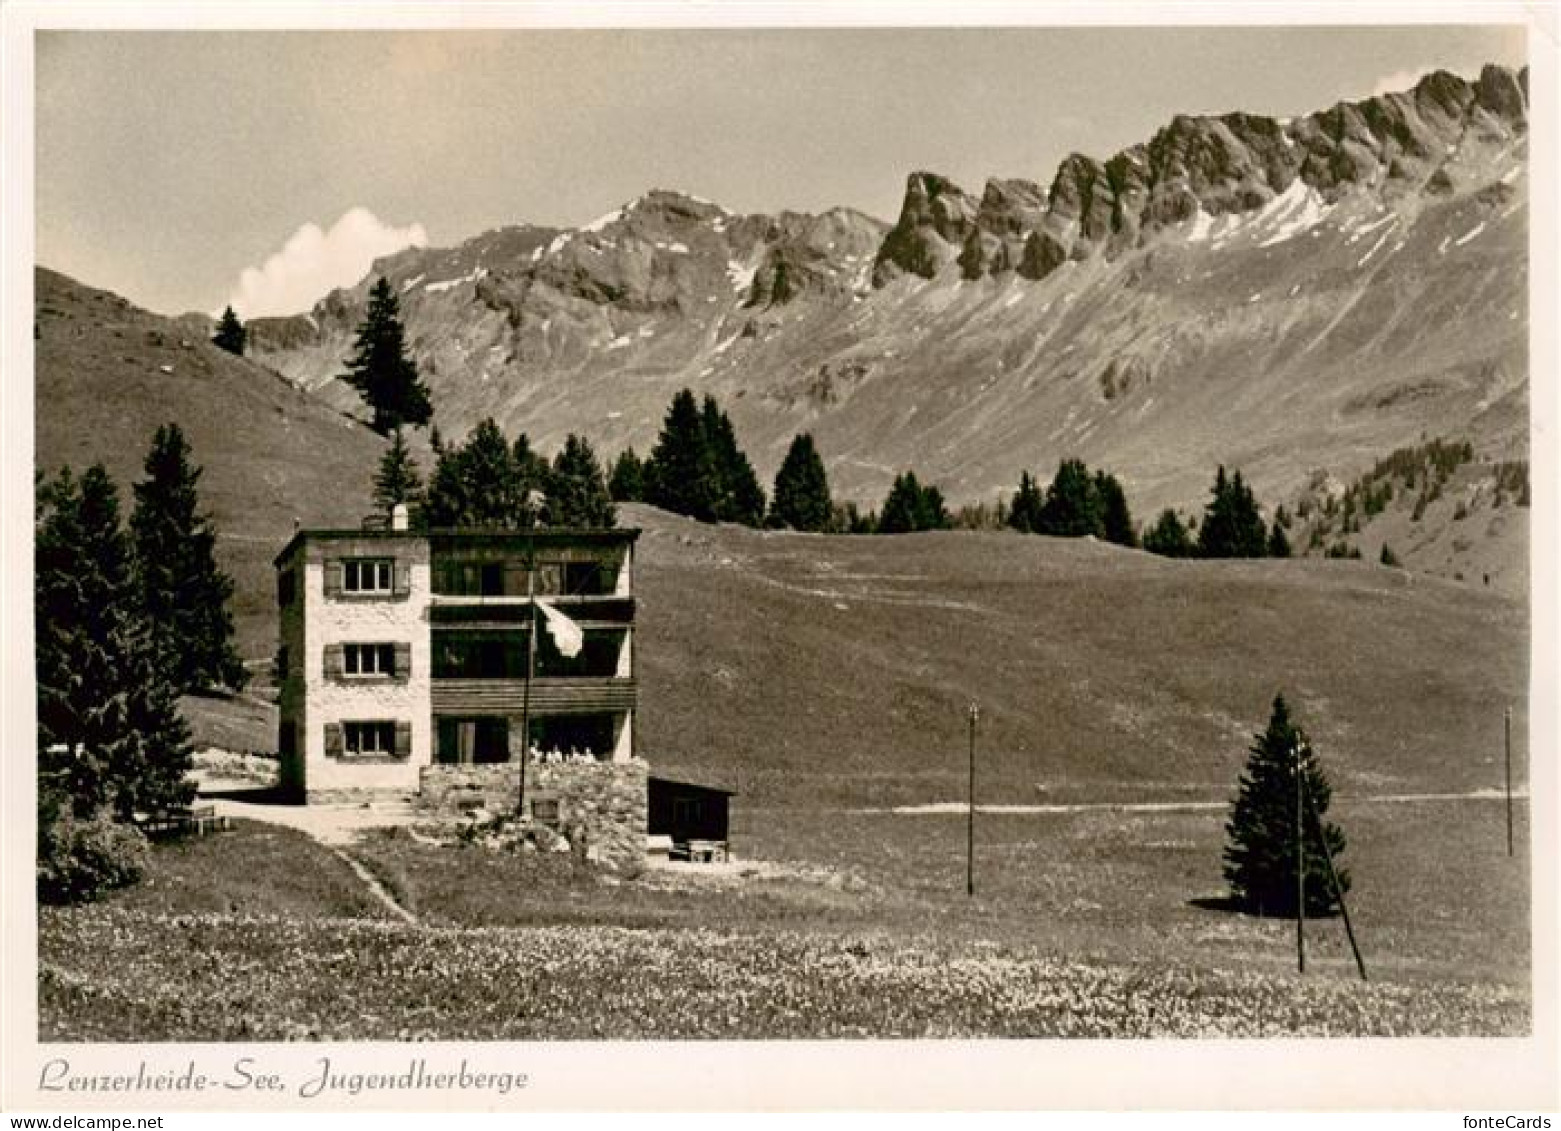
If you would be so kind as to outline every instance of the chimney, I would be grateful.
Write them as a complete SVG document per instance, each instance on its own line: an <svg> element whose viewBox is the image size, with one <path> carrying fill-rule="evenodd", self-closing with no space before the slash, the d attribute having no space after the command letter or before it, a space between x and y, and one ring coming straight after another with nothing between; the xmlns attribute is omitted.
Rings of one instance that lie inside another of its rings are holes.
<svg viewBox="0 0 1561 1131"><path fill-rule="evenodd" d="M391 518L391 531L407 531L409 526L408 509L405 503L396 503L392 509Z"/></svg>

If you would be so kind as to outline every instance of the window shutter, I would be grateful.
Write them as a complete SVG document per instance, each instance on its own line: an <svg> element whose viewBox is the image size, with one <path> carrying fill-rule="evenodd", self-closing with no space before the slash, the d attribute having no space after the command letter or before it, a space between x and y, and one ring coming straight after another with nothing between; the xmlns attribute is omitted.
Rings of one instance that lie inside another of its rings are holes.
<svg viewBox="0 0 1561 1131"><path fill-rule="evenodd" d="M338 560L327 560L324 566L324 597L331 598L339 596L343 588L344 563Z"/></svg>
<svg viewBox="0 0 1561 1131"><path fill-rule="evenodd" d="M399 642L394 645L394 662L393 675L399 679L408 679L411 673L411 644L406 642Z"/></svg>
<svg viewBox="0 0 1561 1131"><path fill-rule="evenodd" d="M410 580L410 566L398 562L393 565L394 578L393 586L393 595L397 597L404 597L409 596L411 587Z"/></svg>
<svg viewBox="0 0 1561 1131"><path fill-rule="evenodd" d="M394 749L395 756L399 758L406 758L410 756L411 750L411 725L409 721L396 721L395 726Z"/></svg>
<svg viewBox="0 0 1561 1131"><path fill-rule="evenodd" d="M344 673L344 646L340 644L329 644L324 647L324 676L329 679L340 679Z"/></svg>
<svg viewBox="0 0 1561 1131"><path fill-rule="evenodd" d="M343 753L343 737L341 723L327 723L324 728L325 748L325 754L329 757L341 757Z"/></svg>

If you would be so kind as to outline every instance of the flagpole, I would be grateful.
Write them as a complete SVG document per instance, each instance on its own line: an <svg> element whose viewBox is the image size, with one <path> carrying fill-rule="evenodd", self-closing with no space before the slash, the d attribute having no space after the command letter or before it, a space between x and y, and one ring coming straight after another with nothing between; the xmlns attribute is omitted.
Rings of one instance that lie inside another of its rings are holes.
<svg viewBox="0 0 1561 1131"><path fill-rule="evenodd" d="M517 805L517 816L525 817L527 775L530 749L529 722L529 712L531 685L534 673L537 628L534 586L535 567L534 546L528 541L528 580L527 603L528 613L527 660L523 692L521 723L521 759Z"/></svg>

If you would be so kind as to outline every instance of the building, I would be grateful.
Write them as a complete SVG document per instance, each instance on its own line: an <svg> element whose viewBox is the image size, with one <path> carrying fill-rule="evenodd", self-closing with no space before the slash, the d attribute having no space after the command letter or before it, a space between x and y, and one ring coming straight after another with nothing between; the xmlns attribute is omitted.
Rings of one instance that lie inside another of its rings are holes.
<svg viewBox="0 0 1561 1131"><path fill-rule="evenodd" d="M735 791L711 786L679 781L652 775L647 782L647 829L649 835L665 837L675 855L690 860L706 859L725 860L729 855L729 802Z"/></svg>
<svg viewBox="0 0 1561 1131"><path fill-rule="evenodd" d="M634 759L635 682L633 560L637 530L408 530L403 511L386 529L299 531L275 559L280 624L278 745L283 789L306 801L421 791L442 768L458 771L463 782L482 777L478 767L493 767L495 784L515 773L528 746L539 765L629 763ZM580 629L580 648L563 647L528 594L556 610ZM540 627L533 656L528 635L533 617Z"/></svg>

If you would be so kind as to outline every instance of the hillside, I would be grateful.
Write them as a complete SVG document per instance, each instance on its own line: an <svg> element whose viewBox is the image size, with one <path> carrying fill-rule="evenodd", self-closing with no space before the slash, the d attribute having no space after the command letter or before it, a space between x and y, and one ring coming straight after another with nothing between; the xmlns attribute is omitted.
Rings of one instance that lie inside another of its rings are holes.
<svg viewBox="0 0 1561 1131"><path fill-rule="evenodd" d="M355 526L367 506L382 441L358 423L329 408L265 368L223 352L190 331L114 296L40 267L35 274L36 306L35 442L37 467L47 473L67 464L79 472L94 461L104 461L120 490L122 512L127 518L132 505L131 484L143 477L142 463L157 426L173 420L181 426L204 473L199 484L202 506L214 517L219 562L236 580L235 616L240 653L254 670L268 664L275 647L274 577L271 562L298 522L306 526Z"/></svg>
<svg viewBox="0 0 1561 1131"><path fill-rule="evenodd" d="M994 177L978 197L931 171L910 174L902 213L892 226L844 209L817 215L743 216L675 192L654 191L576 231L515 225L446 249L411 249L376 264L368 279L291 319L259 319L250 327L258 358L347 410L355 398L336 380L372 280L383 273L399 291L413 349L433 389L441 429L454 436L487 414L552 451L569 431L586 432L603 452L650 447L671 394L684 385L719 396L766 483L796 431L812 430L840 496L876 507L896 472L911 466L958 504L1011 492L1023 468L1048 472L1071 454L1116 471L1138 515L1202 504L1216 463L1238 466L1269 505L1299 496L1318 475L1348 484L1389 451L1427 436L1469 439L1488 462L1527 455L1527 74L1490 66L1473 81L1438 71L1408 90L1281 120L1246 114L1176 117L1151 139L1104 160L1072 154L1048 181Z"/></svg>
<svg viewBox="0 0 1561 1131"><path fill-rule="evenodd" d="M981 704L979 774L984 799L1010 802L1227 797L1275 693L1282 690L1311 736L1340 794L1458 791L1501 786L1502 709L1513 706L1520 768L1524 765L1528 622L1524 605L1493 593L1356 561L1173 562L1091 541L976 532L840 538L704 526L635 506L622 517L644 528L637 561L642 702L638 746L657 768L742 789L747 807L785 801L824 805L958 800L965 795L967 703Z"/></svg>

